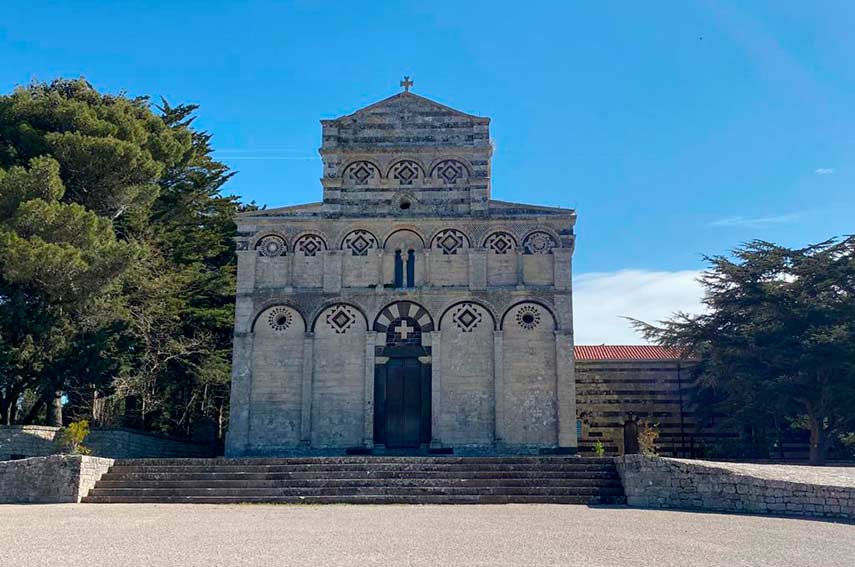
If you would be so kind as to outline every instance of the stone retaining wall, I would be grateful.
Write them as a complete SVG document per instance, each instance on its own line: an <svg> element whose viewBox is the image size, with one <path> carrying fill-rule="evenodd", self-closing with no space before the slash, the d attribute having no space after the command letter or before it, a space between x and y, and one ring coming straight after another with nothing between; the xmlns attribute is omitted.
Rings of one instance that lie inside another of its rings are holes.
<svg viewBox="0 0 855 567"><path fill-rule="evenodd" d="M78 503L93 488L95 484L114 462L112 459L74 455L51 455L53 456L29 458L15 461L0 461L0 503Z"/></svg>
<svg viewBox="0 0 855 567"><path fill-rule="evenodd" d="M839 467L814 467L787 465L764 465L737 463L726 463L629 455L615 459L629 505L638 507L694 509L735 512L766 513L802 516L819 516L850 519L855 519L855 468Z"/></svg>
<svg viewBox="0 0 855 567"><path fill-rule="evenodd" d="M208 444L173 439L143 432L121 429L94 429L84 441L84 445L91 450L93 455L111 458L140 458L207 457L214 456L214 447ZM0 461L12 458L43 456L55 453L56 449L54 442L59 428L47 426L0 426Z"/></svg>

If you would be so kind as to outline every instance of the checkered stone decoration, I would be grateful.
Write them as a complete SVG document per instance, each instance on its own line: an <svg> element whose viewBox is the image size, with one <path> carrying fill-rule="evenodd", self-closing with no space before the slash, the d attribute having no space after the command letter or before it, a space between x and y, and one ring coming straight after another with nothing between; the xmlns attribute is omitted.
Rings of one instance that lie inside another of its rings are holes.
<svg viewBox="0 0 855 567"><path fill-rule="evenodd" d="M406 301L402 301L390 305L383 309L374 323L373 330L387 336L387 344L394 344L400 342L401 334L406 335L406 340L411 340L412 331L407 331L409 327L418 328L420 334L434 331L434 325L431 317L427 311L418 304ZM402 321L407 323L408 327L400 329Z"/></svg>
<svg viewBox="0 0 855 567"><path fill-rule="evenodd" d="M269 257L285 256L287 249L285 240L281 237L274 235L267 235L262 238L256 243L255 248L260 256Z"/></svg>
<svg viewBox="0 0 855 567"><path fill-rule="evenodd" d="M399 185L412 185L414 182L423 178L423 173L420 165L414 161L410 160L403 160L398 162L392 167L390 176L393 180L397 181Z"/></svg>
<svg viewBox="0 0 855 567"><path fill-rule="evenodd" d="M323 251L327 249L326 243L320 236L311 234L301 236L295 243L294 246L295 252L300 253L305 256L315 257L319 251Z"/></svg>
<svg viewBox="0 0 855 567"><path fill-rule="evenodd" d="M346 305L337 305L330 309L326 316L326 324L338 334L344 334L357 321L357 315L354 309Z"/></svg>
<svg viewBox="0 0 855 567"><path fill-rule="evenodd" d="M461 249L467 247L468 241L465 235L461 232L455 229L448 229L439 232L434 238L432 248L437 248L441 250L444 255L455 255Z"/></svg>
<svg viewBox="0 0 855 567"><path fill-rule="evenodd" d="M285 307L280 306L272 309L268 316L268 323L273 330L280 332L284 331L290 327L293 321L293 316L290 310Z"/></svg>
<svg viewBox="0 0 855 567"><path fill-rule="evenodd" d="M458 181L466 178L467 173L467 169L461 162L454 160L445 160L436 165L433 170L433 177L441 181L446 185L455 185Z"/></svg>
<svg viewBox="0 0 855 567"><path fill-rule="evenodd" d="M344 180L355 185L366 185L380 177L376 167L371 163L367 161L358 161L351 164L346 168L343 176Z"/></svg>
<svg viewBox="0 0 855 567"><path fill-rule="evenodd" d="M347 235L343 241L343 249L350 250L353 256L367 256L369 250L378 248L378 243L376 238L371 232L364 230L354 230Z"/></svg>
<svg viewBox="0 0 855 567"><path fill-rule="evenodd" d="M513 251L517 245L515 238L507 232L495 232L488 237L485 243L486 248L496 254L503 255Z"/></svg>
<svg viewBox="0 0 855 567"><path fill-rule="evenodd" d="M549 233L539 231L531 233L527 236L523 244L524 253L534 255L544 255L552 253L552 250L558 246L554 238Z"/></svg>
<svg viewBox="0 0 855 567"><path fill-rule="evenodd" d="M452 316L452 320L458 328L463 332L472 332L480 324L483 319L483 315L478 307L471 303L463 303L455 309Z"/></svg>

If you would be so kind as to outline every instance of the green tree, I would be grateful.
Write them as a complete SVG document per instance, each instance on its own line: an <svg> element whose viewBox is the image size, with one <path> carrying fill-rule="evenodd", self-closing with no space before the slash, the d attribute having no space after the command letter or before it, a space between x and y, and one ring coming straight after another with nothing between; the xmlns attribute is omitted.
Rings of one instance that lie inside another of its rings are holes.
<svg viewBox="0 0 855 567"><path fill-rule="evenodd" d="M700 315L679 314L657 326L635 321L636 326L648 338L662 345L678 348L697 359L696 371L701 385L711 391L721 410L739 425L764 428L783 417L793 424L803 424L810 432L810 462L817 465L825 462L831 441L855 427L855 236L794 249L760 241L754 241L734 251L733 258L718 256L707 258L711 266L700 278L706 292L704 302L708 312Z"/></svg>
<svg viewBox="0 0 855 567"><path fill-rule="evenodd" d="M48 417L49 423L61 424L61 399L66 372L56 364L75 344L77 336L97 328L109 289L136 258L139 250L133 243L116 239L110 219L102 218L78 204L62 202L66 190L59 174L59 164L50 157L32 158L28 168L16 166L0 171L0 364L3 393L0 403L0 418L7 423L11 422L13 408L24 389L35 387L41 392L40 404L54 400L54 410Z"/></svg>
<svg viewBox="0 0 855 567"><path fill-rule="evenodd" d="M226 166L211 158L210 135L192 128L194 106L163 106L157 114L146 97L101 94L84 80L59 80L49 83L35 83L0 98L0 166L5 172L0 190L0 414L5 423L21 414L20 399L34 400L21 419L35 421L48 401L53 408L46 420L60 423L63 398L82 417L86 417L86 401L119 385L121 391L145 396L146 427L173 432L189 432L192 420L200 415L224 416L226 410L234 281L233 214L240 206L237 198L219 195L222 185L231 175ZM149 385L132 391L128 384Z"/></svg>

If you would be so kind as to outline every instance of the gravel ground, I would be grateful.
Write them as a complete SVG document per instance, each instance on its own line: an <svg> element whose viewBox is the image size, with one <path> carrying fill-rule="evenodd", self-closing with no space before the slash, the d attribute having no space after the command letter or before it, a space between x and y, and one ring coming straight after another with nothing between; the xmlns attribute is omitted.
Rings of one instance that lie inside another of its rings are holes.
<svg viewBox="0 0 855 567"><path fill-rule="evenodd" d="M443 566L447 565L678 566L851 566L855 565L855 525L812 520L603 507L541 505L467 506L379 506L171 505L81 505L0 505L0 564L18 567L75 566L98 567L171 566L390 565Z"/></svg>

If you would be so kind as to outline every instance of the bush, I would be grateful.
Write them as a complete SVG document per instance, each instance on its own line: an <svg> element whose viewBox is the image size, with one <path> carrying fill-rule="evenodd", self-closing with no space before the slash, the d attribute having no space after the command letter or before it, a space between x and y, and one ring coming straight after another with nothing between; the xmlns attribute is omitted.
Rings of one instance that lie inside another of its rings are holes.
<svg viewBox="0 0 855 567"><path fill-rule="evenodd" d="M603 444L599 439L595 444L593 448L594 452L597 457L603 457L605 454L605 449Z"/></svg>
<svg viewBox="0 0 855 567"><path fill-rule="evenodd" d="M638 436L639 448L642 455L649 456L655 456L658 454L656 444L659 437L659 432L656 424L651 425L645 424L639 429Z"/></svg>
<svg viewBox="0 0 855 567"><path fill-rule="evenodd" d="M71 454L88 455L92 452L82 444L85 439L90 433L90 425L88 420L80 420L69 424L68 426L60 430L56 442L59 452L65 454Z"/></svg>

